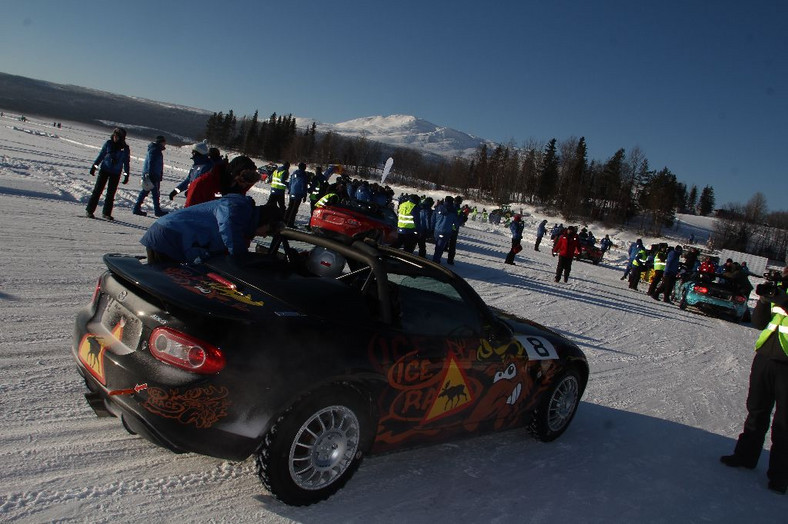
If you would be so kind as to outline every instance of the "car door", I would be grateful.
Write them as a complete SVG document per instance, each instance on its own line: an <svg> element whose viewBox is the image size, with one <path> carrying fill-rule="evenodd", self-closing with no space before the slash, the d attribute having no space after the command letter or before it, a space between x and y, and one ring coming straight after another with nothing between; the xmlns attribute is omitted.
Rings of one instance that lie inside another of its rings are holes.
<svg viewBox="0 0 788 524"><path fill-rule="evenodd" d="M388 273L394 320L378 343L378 349L385 346L379 361L385 369L387 383L380 400L381 416L379 427L379 441L392 444L425 442L442 440L453 434L467 432L465 425L474 412L474 407L484 391L478 355L483 348L484 318L475 303L463 294L463 290L449 280L431 276ZM479 416L489 416L489 412L479 412Z"/></svg>

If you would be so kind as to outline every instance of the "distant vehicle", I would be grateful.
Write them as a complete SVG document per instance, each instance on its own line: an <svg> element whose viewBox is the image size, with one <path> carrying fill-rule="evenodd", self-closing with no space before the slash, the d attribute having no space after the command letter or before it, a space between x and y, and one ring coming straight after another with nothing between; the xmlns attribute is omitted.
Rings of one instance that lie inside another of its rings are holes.
<svg viewBox="0 0 788 524"><path fill-rule="evenodd" d="M147 264L140 257L110 254L103 257L106 267L93 292L93 299L77 313L71 353L89 391L85 397L98 416L117 416L128 431L174 452L192 452L232 460L256 459L256 472L267 491L287 504L306 505L326 499L346 484L367 454L442 442L524 426L538 441L553 441L567 430L577 410L590 374L586 357L574 342L529 320L488 307L466 280L433 261L367 240L349 244L287 228L246 258L213 257L203 264ZM478 453L494 453L488 440L480 445ZM444 455L439 448L429 460L440 461ZM527 482L538 483L538 471Z"/></svg>
<svg viewBox="0 0 788 524"><path fill-rule="evenodd" d="M397 215L393 210L354 200L353 202L345 201L340 204L328 205L314 210L310 220L310 229L316 233L348 241L369 238L376 240L383 244L392 245L397 239Z"/></svg>
<svg viewBox="0 0 788 524"><path fill-rule="evenodd" d="M603 257L603 252L599 247L587 243L583 244L579 244L575 251L575 260L587 260L591 262L595 265L598 265L601 261Z"/></svg>
<svg viewBox="0 0 788 524"><path fill-rule="evenodd" d="M735 283L718 274L693 272L687 279L677 281L673 290L672 299L677 302L681 309L693 308L718 317L726 317L736 322L742 321L748 314L747 299L738 288Z"/></svg>
<svg viewBox="0 0 788 524"><path fill-rule="evenodd" d="M265 183L270 184L271 182L271 176L276 168L278 168L276 164L269 163L265 165L258 168L258 172L261 176L261 180Z"/></svg>
<svg viewBox="0 0 788 524"><path fill-rule="evenodd" d="M501 208L495 209L490 212L489 217L489 222L496 225L500 224L501 220L504 218L511 218L514 214L509 204L504 204Z"/></svg>

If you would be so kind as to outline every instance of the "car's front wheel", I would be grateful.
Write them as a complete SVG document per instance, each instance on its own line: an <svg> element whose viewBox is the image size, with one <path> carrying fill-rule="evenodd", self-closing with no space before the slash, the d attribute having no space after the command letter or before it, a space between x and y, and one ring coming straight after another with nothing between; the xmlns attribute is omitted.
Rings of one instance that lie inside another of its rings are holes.
<svg viewBox="0 0 788 524"><path fill-rule="evenodd" d="M265 437L263 444L256 457L258 474L264 486L277 498L290 505L307 505L326 499L344 486L358 467L372 440L372 423L368 408L361 397L353 391L343 388L333 388L316 392L303 399L279 418Z"/></svg>
<svg viewBox="0 0 788 524"><path fill-rule="evenodd" d="M535 438L544 442L548 442L556 439L567 429L576 412L580 400L581 388L579 375L577 371L571 369L562 374L546 395L544 399L534 414L529 431Z"/></svg>

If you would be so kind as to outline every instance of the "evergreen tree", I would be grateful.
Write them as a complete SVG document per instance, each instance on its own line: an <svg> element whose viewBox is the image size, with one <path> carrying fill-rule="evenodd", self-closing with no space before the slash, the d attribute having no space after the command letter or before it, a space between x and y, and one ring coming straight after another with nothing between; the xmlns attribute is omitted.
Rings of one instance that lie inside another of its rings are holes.
<svg viewBox="0 0 788 524"><path fill-rule="evenodd" d="M696 213L698 195L698 191L697 186L693 185L690 190L687 200L687 204L688 212L692 214Z"/></svg>
<svg viewBox="0 0 788 524"><path fill-rule="evenodd" d="M714 192L712 187L707 185L702 191L700 196L698 205L699 211L700 216L708 216L714 209L715 205L715 201Z"/></svg>
<svg viewBox="0 0 788 524"><path fill-rule="evenodd" d="M537 197L544 205L550 205L554 199L558 180L558 172L557 141L554 137L548 142L545 151L538 184Z"/></svg>

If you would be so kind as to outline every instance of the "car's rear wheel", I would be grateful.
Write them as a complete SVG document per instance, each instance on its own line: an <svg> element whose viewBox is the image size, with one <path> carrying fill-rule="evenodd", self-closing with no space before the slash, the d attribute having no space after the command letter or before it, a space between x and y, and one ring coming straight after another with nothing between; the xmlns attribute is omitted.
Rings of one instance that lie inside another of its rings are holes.
<svg viewBox="0 0 788 524"><path fill-rule="evenodd" d="M578 372L571 369L562 374L546 395L544 399L534 414L528 431L536 438L544 442L548 442L556 439L567 429L576 412L579 404L581 391L580 380Z"/></svg>
<svg viewBox="0 0 788 524"><path fill-rule="evenodd" d="M344 486L356 470L371 444L373 426L368 408L359 395L349 389L337 387L318 391L303 399L279 418L266 436L256 458L258 474L264 486L277 498L290 505L307 505L326 499Z"/></svg>

